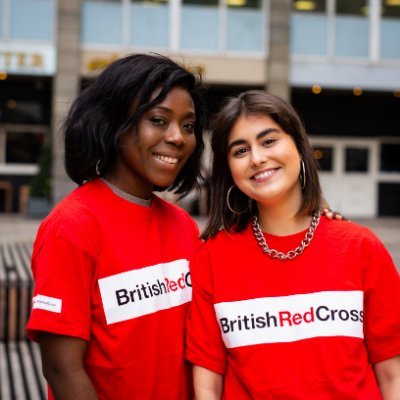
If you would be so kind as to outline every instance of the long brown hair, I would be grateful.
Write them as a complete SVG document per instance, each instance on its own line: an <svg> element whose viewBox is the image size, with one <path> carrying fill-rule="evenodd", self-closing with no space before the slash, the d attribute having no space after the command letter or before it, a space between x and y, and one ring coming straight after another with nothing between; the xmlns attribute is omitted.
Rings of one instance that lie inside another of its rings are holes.
<svg viewBox="0 0 400 400"><path fill-rule="evenodd" d="M212 122L212 137L213 163L210 184L211 193L210 200L210 212L207 225L202 235L203 240L209 238L217 234L220 229L242 231L247 225L253 214L257 211L255 206L252 208L248 207L248 197L237 188L230 193L230 204L234 210L247 210L240 214L235 214L230 211L226 202L226 197L230 186L234 184L228 164L228 137L236 121L242 116L257 115L262 115L270 117L281 127L283 131L291 136L305 165L306 182L303 191L302 203L297 215L309 215L321 208L322 196L318 173L318 165L301 119L292 106L278 97L256 90L252 90L241 93L238 97L229 98Z"/></svg>

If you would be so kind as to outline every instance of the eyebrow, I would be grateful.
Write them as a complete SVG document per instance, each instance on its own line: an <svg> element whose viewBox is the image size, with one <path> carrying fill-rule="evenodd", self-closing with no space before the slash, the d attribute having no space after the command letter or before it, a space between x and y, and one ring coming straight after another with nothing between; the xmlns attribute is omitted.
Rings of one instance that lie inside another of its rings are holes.
<svg viewBox="0 0 400 400"><path fill-rule="evenodd" d="M149 111L156 109L159 109L171 114L173 111L167 107L166 107L159 105L155 105L155 106L149 109ZM189 118L194 118L196 117L196 113L191 111L187 113L186 117Z"/></svg>
<svg viewBox="0 0 400 400"><path fill-rule="evenodd" d="M269 128L260 132L256 135L256 139L258 140L271 133L279 133L280 131L276 128ZM239 139L230 143L228 147L228 151L229 151L234 147L240 145L246 144L248 142L247 141L243 139Z"/></svg>

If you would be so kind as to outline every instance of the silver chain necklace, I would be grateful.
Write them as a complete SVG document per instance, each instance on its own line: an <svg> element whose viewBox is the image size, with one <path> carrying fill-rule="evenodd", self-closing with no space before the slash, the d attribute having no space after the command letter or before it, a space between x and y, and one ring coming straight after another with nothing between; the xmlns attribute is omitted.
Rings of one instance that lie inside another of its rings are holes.
<svg viewBox="0 0 400 400"><path fill-rule="evenodd" d="M260 228L258 221L257 215L254 215L253 218L252 227L254 235L263 252L268 254L272 258L276 258L282 261L295 259L293 258L303 253L304 249L308 246L313 238L316 229L319 223L321 214L318 210L313 215L310 226L304 238L301 242L300 245L293 250L288 251L286 254L274 249L270 249Z"/></svg>

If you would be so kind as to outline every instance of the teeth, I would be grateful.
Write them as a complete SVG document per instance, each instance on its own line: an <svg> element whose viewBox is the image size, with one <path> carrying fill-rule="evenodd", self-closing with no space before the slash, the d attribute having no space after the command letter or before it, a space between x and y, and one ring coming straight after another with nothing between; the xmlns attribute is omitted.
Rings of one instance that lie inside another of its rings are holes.
<svg viewBox="0 0 400 400"><path fill-rule="evenodd" d="M164 162L171 164L177 164L179 161L179 159L167 156L160 155L158 154L154 154L155 157Z"/></svg>
<svg viewBox="0 0 400 400"><path fill-rule="evenodd" d="M267 170L269 171L265 171L259 174L256 174L254 177L255 180L260 180L270 177L274 172L274 170Z"/></svg>

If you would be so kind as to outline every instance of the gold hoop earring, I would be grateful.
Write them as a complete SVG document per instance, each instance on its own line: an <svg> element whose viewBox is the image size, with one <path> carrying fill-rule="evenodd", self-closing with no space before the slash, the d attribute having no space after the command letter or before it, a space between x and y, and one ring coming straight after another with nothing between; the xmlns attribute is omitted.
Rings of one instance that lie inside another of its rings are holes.
<svg viewBox="0 0 400 400"><path fill-rule="evenodd" d="M300 163L300 171L299 178L301 185L301 187L304 191L306 183L306 179L305 164L303 160L301 160Z"/></svg>
<svg viewBox="0 0 400 400"><path fill-rule="evenodd" d="M235 188L235 185L233 185L228 189L226 197L226 203L228 208L233 214L240 215L246 212L250 209L251 209L252 201L253 200L249 198L248 201L248 206L243 210L239 212L233 209L231 206L229 198L232 190Z"/></svg>

